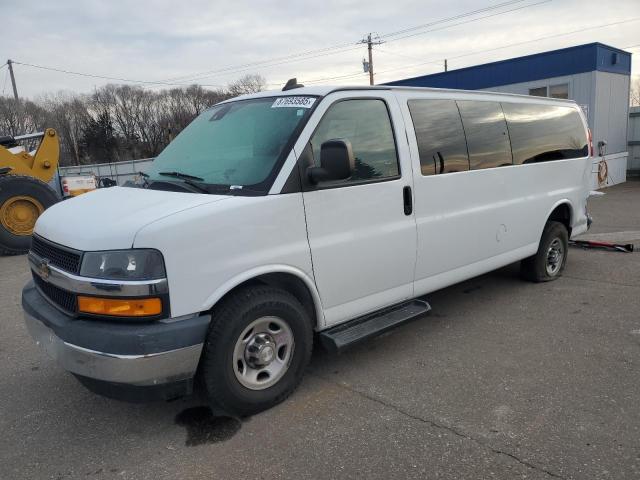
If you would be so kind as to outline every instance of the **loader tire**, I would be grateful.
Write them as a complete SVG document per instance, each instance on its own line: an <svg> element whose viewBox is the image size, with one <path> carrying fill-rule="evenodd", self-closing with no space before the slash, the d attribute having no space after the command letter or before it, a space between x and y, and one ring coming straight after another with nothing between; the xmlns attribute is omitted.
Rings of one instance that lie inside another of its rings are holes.
<svg viewBox="0 0 640 480"><path fill-rule="evenodd" d="M31 235L37 219L43 211L60 200L58 194L47 184L37 179L28 176L10 175L0 175L0 255L13 255L26 253L31 246Z"/></svg>

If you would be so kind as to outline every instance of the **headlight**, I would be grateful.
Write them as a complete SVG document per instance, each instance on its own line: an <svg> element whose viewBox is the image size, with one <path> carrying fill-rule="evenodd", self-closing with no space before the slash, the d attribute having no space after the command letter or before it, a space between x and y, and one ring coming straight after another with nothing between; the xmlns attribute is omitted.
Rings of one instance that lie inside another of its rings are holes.
<svg viewBox="0 0 640 480"><path fill-rule="evenodd" d="M121 250L90 252L84 253L80 271L80 275L85 277L116 280L150 280L166 278L163 257L159 251L148 249L133 249L131 250Z"/></svg>

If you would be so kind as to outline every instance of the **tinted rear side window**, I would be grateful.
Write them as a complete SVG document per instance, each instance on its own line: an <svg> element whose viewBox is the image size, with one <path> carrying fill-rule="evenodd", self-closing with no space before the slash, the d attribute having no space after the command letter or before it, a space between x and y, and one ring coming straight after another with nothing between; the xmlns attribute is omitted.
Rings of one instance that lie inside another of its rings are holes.
<svg viewBox="0 0 640 480"><path fill-rule="evenodd" d="M498 102L470 101L457 101L464 127L468 149L471 170L498 167L512 164L511 149L507 127L502 109Z"/></svg>
<svg viewBox="0 0 640 480"><path fill-rule="evenodd" d="M417 139L422 175L429 175L469 170L469 161L466 143L460 115L454 100L410 100L408 103Z"/></svg>
<svg viewBox="0 0 640 480"><path fill-rule="evenodd" d="M577 111L570 107L528 104L504 103L502 105L509 129L514 163L522 164L583 157L588 155L587 139L584 126Z"/></svg>

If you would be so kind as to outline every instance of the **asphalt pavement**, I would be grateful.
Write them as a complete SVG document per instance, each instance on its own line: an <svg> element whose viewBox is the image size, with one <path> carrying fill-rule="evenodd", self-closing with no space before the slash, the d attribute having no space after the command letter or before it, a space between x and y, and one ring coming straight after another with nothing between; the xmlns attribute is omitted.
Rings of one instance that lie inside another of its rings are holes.
<svg viewBox="0 0 640 480"><path fill-rule="evenodd" d="M317 349L302 385L288 401L266 412L241 420L214 416L196 397L165 403L127 404L93 395L46 357L30 338L23 323L19 292L29 276L25 257L0 257L0 479L279 479L332 478L537 479L623 479L640 477L640 254L571 249L565 275L555 283L533 284L520 281L516 264L427 296L434 310L422 318L337 356ZM588 235L608 234L626 242L640 242L640 181L634 181L605 190L606 196L590 201L596 223Z"/></svg>

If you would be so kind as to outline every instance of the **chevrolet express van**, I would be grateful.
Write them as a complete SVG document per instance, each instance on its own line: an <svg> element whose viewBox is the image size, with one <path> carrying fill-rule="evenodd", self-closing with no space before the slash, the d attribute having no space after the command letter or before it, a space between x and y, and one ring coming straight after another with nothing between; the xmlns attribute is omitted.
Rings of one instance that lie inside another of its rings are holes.
<svg viewBox="0 0 640 480"><path fill-rule="evenodd" d="M50 207L38 220L28 258L34 279L24 287L22 299L27 327L36 342L91 390L120 399L172 398L190 393L197 378L214 406L232 414L248 415L284 400L297 386L309 361L315 332L325 346L338 350L423 314L430 308L420 296L520 260L523 277L538 282L558 279L566 263L568 238L586 231L589 221L586 208L591 172L589 133L581 109L572 101L481 92L397 87L345 88L288 86L282 91L261 92L219 103L198 116L155 160L141 188L115 187L96 191Z"/></svg>

